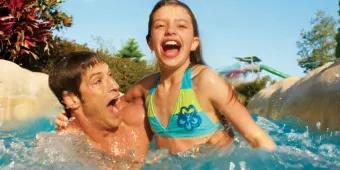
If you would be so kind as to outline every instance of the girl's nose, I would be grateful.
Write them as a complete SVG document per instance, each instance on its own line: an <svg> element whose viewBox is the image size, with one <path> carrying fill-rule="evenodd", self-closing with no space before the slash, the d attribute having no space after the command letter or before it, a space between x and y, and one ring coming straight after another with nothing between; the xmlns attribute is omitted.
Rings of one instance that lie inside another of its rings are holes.
<svg viewBox="0 0 340 170"><path fill-rule="evenodd" d="M170 24L167 26L166 33L167 35L171 35L176 34L176 26L174 24Z"/></svg>

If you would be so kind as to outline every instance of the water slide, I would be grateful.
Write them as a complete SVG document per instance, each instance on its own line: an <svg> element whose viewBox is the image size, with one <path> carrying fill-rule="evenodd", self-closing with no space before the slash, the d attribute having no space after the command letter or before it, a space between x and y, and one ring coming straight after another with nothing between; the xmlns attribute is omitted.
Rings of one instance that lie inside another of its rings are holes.
<svg viewBox="0 0 340 170"><path fill-rule="evenodd" d="M260 71L264 70L270 73L280 77L282 78L286 78L290 76L289 75L280 71L277 70L269 66L263 64L259 64L260 70Z"/></svg>
<svg viewBox="0 0 340 170"><path fill-rule="evenodd" d="M233 77L242 74L250 72L256 72L266 71L272 74L282 78L286 78L290 76L289 75L271 67L267 65L254 63L248 64L242 64L238 62L239 63L235 63L222 69L217 70L220 74L224 75L227 77Z"/></svg>

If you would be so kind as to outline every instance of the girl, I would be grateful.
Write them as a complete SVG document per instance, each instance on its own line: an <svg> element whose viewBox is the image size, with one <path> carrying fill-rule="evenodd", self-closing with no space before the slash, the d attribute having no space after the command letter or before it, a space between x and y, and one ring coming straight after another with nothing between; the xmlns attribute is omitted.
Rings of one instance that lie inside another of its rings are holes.
<svg viewBox="0 0 340 170"><path fill-rule="evenodd" d="M220 146L229 143L228 137L222 129L221 120L221 112L245 138L253 147L260 147L270 150L274 150L275 146L273 141L252 119L245 107L239 103L230 85L226 84L224 80L208 67L204 65L201 54L201 50L198 27L195 17L189 7L180 1L174 0L161 0L154 7L149 17L148 32L146 39L151 50L155 53L159 66L160 72L145 78L128 92L124 98L131 99L138 97L144 98L149 122L156 138L156 143L159 148L167 148L172 152L182 152L198 144L207 143Z"/></svg>
<svg viewBox="0 0 340 170"><path fill-rule="evenodd" d="M255 123L246 109L237 99L230 85L204 64L201 54L201 50L199 34L197 23L195 17L189 7L185 4L177 0L161 0L154 7L149 17L148 32L146 39L150 49L154 52L158 62L160 72L149 76L145 78L127 92L124 98L131 101L137 98L143 98L146 109L149 122L156 139L156 144L158 148L167 148L173 153L181 152L189 149L196 145L207 143L218 146L224 146L232 142L231 137L224 131L221 123L222 117L225 117L254 148L260 147L272 151L276 146L272 139Z"/></svg>

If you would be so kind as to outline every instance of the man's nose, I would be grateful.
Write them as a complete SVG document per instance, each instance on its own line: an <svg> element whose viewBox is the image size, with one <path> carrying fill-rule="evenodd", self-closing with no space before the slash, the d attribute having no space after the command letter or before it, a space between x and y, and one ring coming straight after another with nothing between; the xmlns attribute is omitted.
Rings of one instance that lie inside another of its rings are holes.
<svg viewBox="0 0 340 170"><path fill-rule="evenodd" d="M110 91L119 91L119 87L120 88L118 84L113 78L109 78L108 82L109 84Z"/></svg>

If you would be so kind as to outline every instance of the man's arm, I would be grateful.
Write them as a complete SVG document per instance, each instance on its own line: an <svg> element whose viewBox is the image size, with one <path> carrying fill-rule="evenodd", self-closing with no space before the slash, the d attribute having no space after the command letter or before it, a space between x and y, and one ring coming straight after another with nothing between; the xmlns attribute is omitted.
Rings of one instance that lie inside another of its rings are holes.
<svg viewBox="0 0 340 170"><path fill-rule="evenodd" d="M148 92L148 91L153 85L155 81L156 74L152 74L144 78L127 91L125 95L124 95L122 99L128 102L135 102L140 103L141 101L144 105L145 98Z"/></svg>

